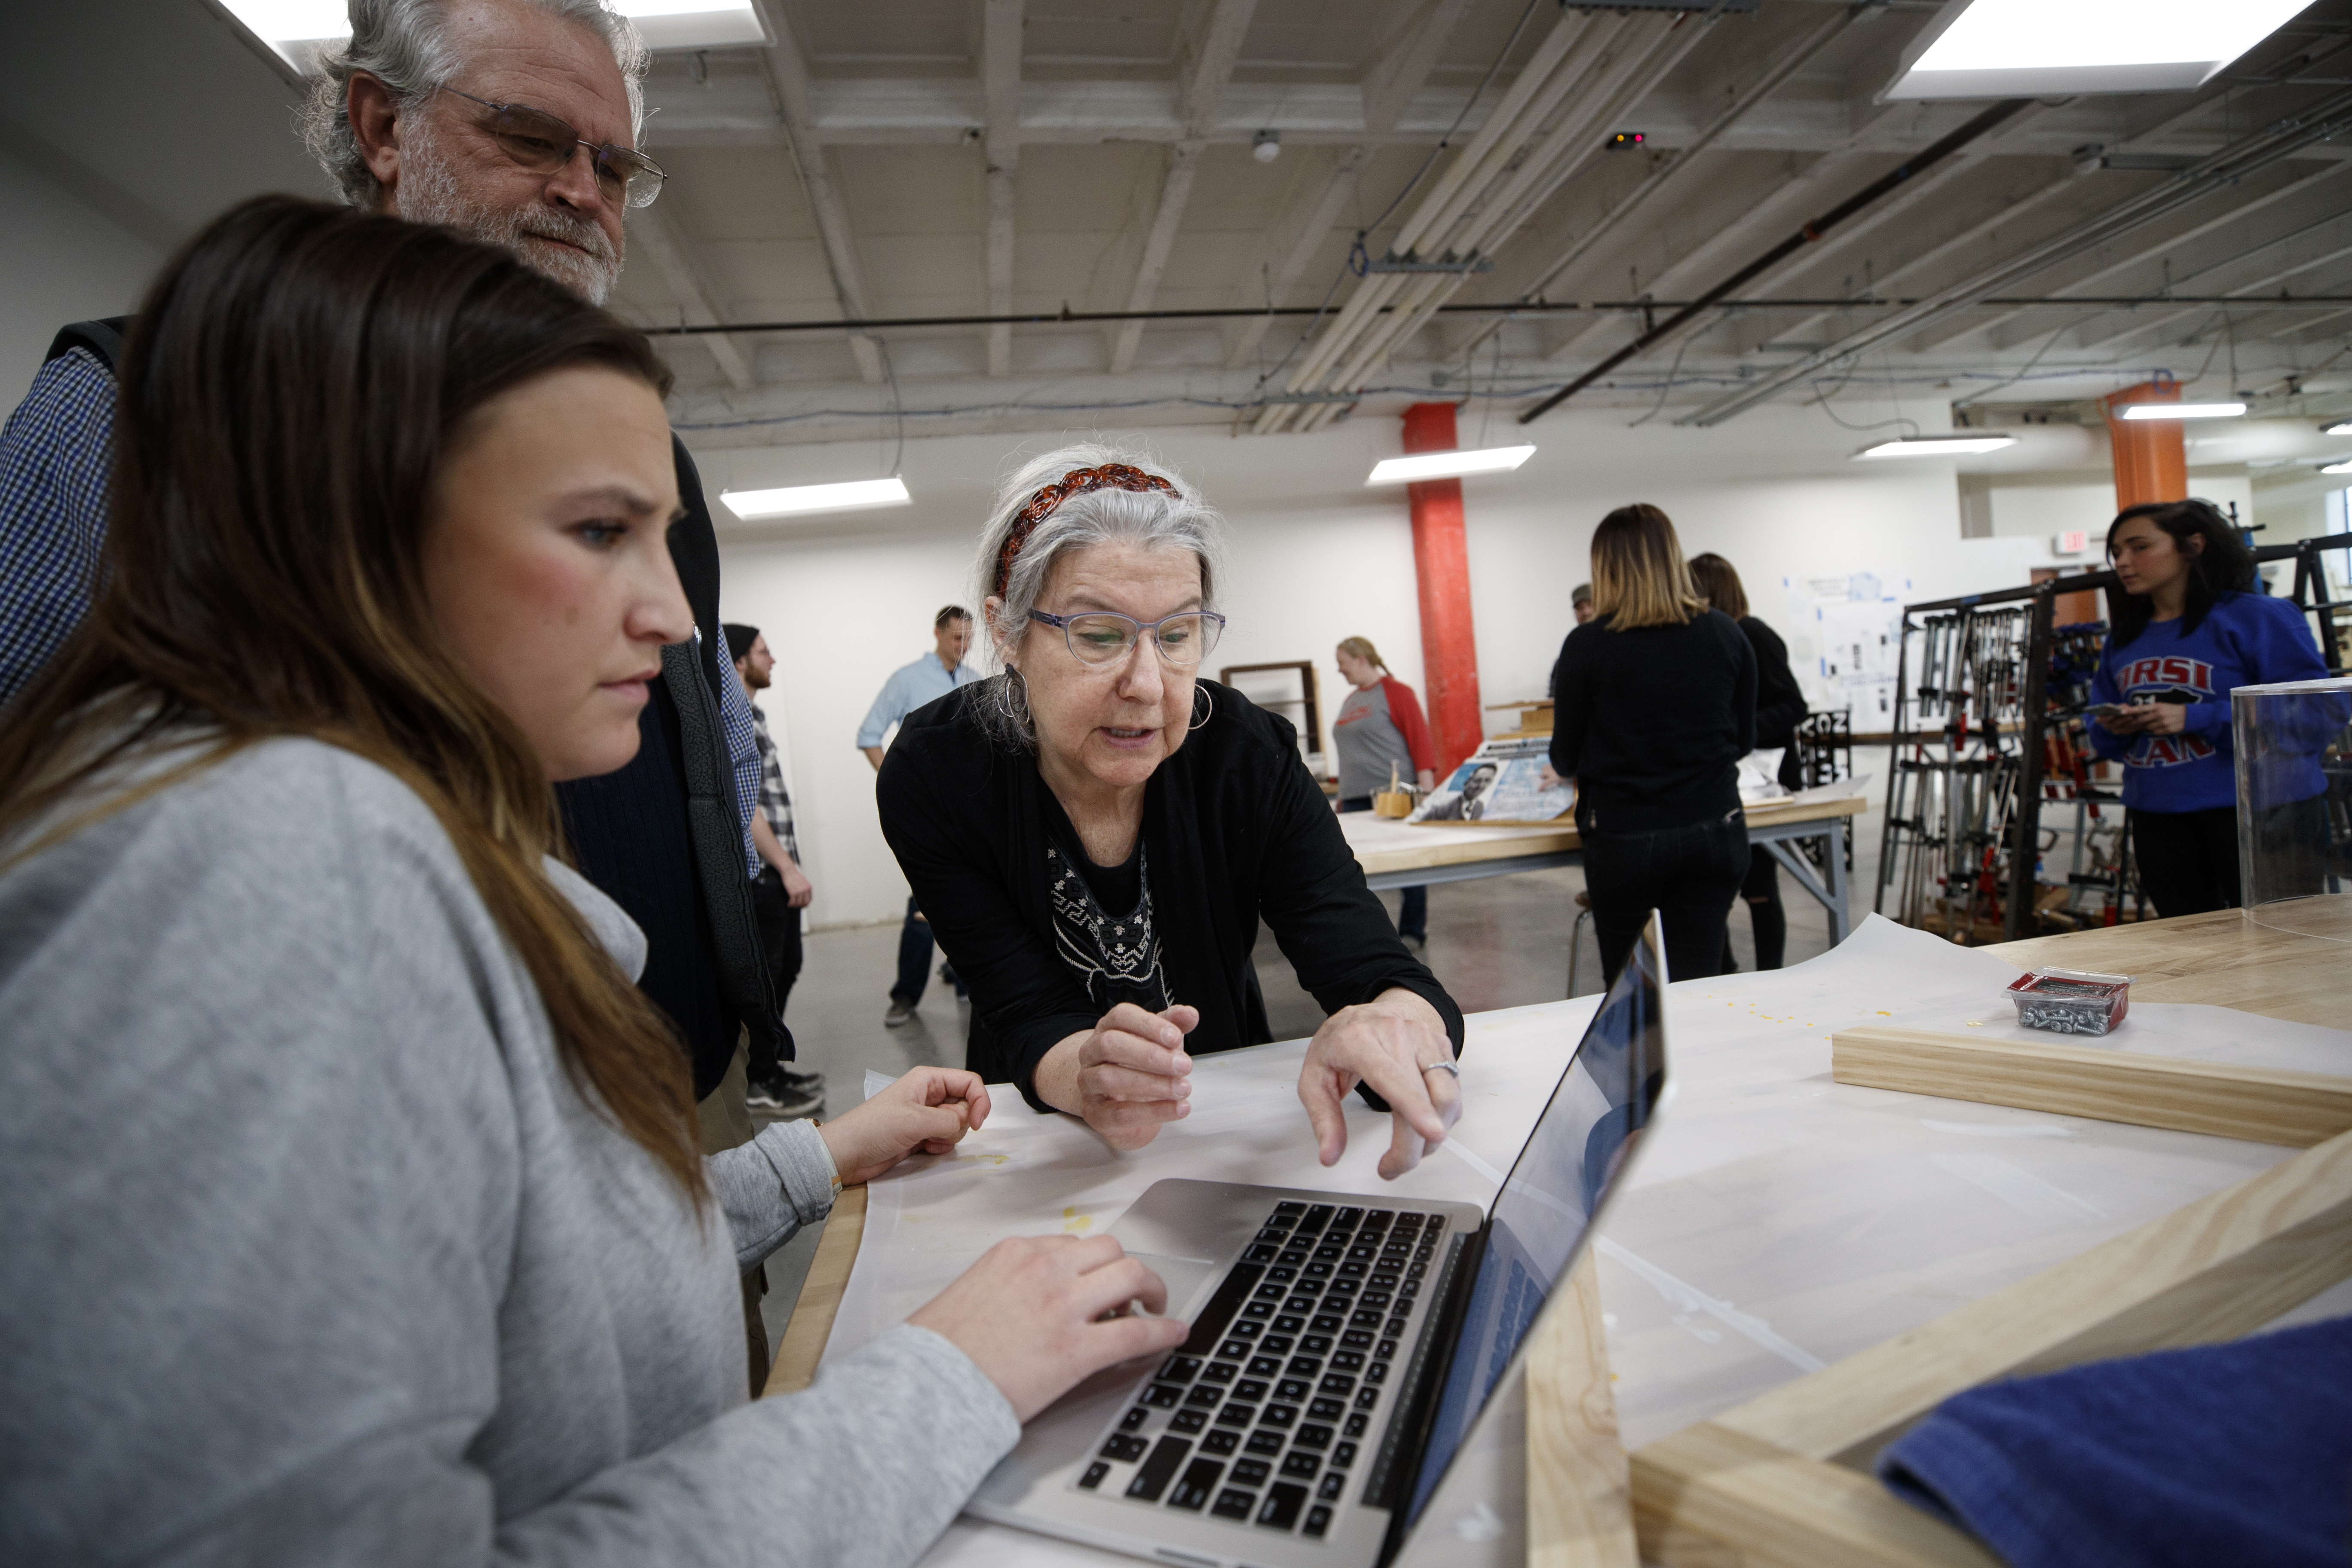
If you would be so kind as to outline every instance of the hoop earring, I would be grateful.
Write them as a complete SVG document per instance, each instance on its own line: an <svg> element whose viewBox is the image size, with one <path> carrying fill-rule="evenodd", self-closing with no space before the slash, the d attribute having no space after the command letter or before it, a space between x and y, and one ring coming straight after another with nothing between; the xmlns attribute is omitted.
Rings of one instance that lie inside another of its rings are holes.
<svg viewBox="0 0 2352 1568"><path fill-rule="evenodd" d="M1213 699L1204 687L1195 684L1195 698L1206 705L1206 710L1202 712L1188 728L1191 731L1196 731L1204 727L1213 716Z"/></svg>

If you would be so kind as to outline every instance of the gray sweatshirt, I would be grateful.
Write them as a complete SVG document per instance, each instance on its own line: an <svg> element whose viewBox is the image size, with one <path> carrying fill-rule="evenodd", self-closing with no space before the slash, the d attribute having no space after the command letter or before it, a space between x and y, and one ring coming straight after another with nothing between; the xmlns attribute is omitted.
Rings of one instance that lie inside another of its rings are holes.
<svg viewBox="0 0 2352 1568"><path fill-rule="evenodd" d="M537 994L423 801L375 765L312 741L256 746L0 874L0 1562L28 1563L904 1564L922 1552L1019 1433L1009 1404L964 1353L931 1331L901 1325L828 1370L808 1393L746 1404L739 1274L829 1209L832 1162L812 1127L788 1122L709 1163L713 1210L703 1221L652 1158L589 1107L561 1064ZM552 873L632 972L643 942L618 907L560 866Z"/></svg>

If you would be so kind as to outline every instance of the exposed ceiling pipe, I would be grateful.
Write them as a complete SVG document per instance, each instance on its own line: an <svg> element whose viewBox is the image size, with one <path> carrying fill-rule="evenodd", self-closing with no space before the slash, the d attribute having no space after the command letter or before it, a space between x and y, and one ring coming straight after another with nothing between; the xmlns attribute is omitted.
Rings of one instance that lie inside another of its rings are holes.
<svg viewBox="0 0 2352 1568"><path fill-rule="evenodd" d="M1675 422L1711 427L1843 360L1971 307L2005 287L2233 184L2255 172L2311 145L2352 130L2352 90L2344 90L2211 155L2169 180L2007 261L1991 266L1748 386Z"/></svg>
<svg viewBox="0 0 2352 1568"><path fill-rule="evenodd" d="M2012 98L1995 104L1826 213L1814 219L1700 296L1699 300L1601 361L1569 384L1517 416L1522 426L1532 422L1621 363L1651 348L1697 317L1706 306L1727 296L1819 238L1824 233L2030 107L2034 100Z"/></svg>

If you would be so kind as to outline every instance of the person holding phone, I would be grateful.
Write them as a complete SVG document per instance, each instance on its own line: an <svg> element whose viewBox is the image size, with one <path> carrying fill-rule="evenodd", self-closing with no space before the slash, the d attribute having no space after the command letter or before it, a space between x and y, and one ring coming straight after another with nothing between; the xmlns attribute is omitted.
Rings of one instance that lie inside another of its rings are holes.
<svg viewBox="0 0 2352 1568"><path fill-rule="evenodd" d="M2106 552L2119 581L2106 590L2110 635L2093 684L2089 740L2097 755L2124 763L2123 792L2141 887L2162 919L2239 906L2242 900L2230 694L2236 686L2324 678L2327 673L2310 626L2295 605L2258 593L2256 562L2237 529L2210 501L2193 500L2140 504L2122 510L2109 529ZM2321 797L2265 805L2270 816L2317 811Z"/></svg>

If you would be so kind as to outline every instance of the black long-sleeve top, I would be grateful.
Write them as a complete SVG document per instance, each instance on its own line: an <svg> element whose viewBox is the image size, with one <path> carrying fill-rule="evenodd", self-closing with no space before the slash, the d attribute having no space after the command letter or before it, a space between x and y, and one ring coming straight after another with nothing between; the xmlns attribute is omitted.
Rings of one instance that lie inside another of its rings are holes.
<svg viewBox="0 0 2352 1568"><path fill-rule="evenodd" d="M1327 1015L1400 987L1423 995L1441 1015L1457 1057L1465 1038L1462 1013L1427 968L1409 953L1365 879L1328 803L1299 756L1293 726L1223 685L1201 681L1215 705L1210 721L1160 765L1147 785L1141 833L1169 998L1202 1014L1185 1046L1195 1056L1272 1039L1250 961L1261 920ZM1034 1069L1054 1044L1100 1021L1081 981L1058 954L1046 870L1049 794L1031 754L1008 752L988 740L965 710L985 688L963 688L909 714L877 780L881 826L936 937L972 997L967 1066L989 1081L1013 1081L1035 1110Z"/></svg>
<svg viewBox="0 0 2352 1568"><path fill-rule="evenodd" d="M1579 780L1576 820L1582 832L1642 832L1684 826L1738 810L1737 762L1757 744L1758 660L1748 638L1730 618L1710 608L1686 623L1616 631L1606 615L1570 632L1554 669L1555 711L1549 758L1557 773Z"/></svg>
<svg viewBox="0 0 2352 1568"><path fill-rule="evenodd" d="M1758 663L1756 746L1762 749L1782 749L1783 755L1778 777L1782 785L1795 790L1801 784L1803 768L1795 749L1795 729L1807 714L1808 704L1790 666L1786 645L1766 623L1752 616L1741 617L1737 624L1747 637Z"/></svg>

